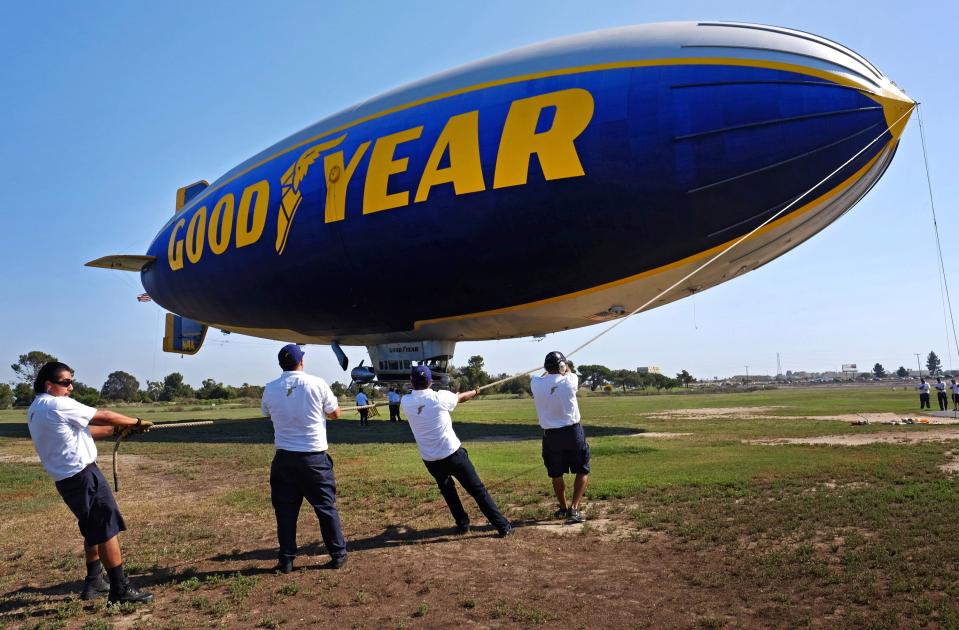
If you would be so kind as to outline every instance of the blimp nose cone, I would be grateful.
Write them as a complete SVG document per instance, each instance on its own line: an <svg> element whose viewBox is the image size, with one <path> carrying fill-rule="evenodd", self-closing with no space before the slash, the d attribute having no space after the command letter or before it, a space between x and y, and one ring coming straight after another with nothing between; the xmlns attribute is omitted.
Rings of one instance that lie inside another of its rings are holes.
<svg viewBox="0 0 959 630"><path fill-rule="evenodd" d="M882 104L888 129L893 136L894 140L898 141L915 107L916 103L897 86L890 81L883 88L878 100Z"/></svg>

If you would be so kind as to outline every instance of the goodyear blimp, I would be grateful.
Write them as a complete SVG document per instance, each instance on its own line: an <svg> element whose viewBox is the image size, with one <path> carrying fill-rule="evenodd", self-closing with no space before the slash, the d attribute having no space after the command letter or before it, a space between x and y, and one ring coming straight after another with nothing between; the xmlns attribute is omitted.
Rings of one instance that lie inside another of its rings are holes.
<svg viewBox="0 0 959 630"><path fill-rule="evenodd" d="M825 38L786 28L728 22L692 22L632 26L573 36L505 53L398 88L332 115L253 156L210 184L203 180L178 191L176 210L142 256L109 256L87 264L139 272L146 291L168 314L165 350L196 353L208 327L277 340L333 345L346 368L340 345L368 346L373 369L359 373L360 380L406 378L410 364L425 362L443 374L457 341L513 338L576 328L620 316L651 300L654 307L754 270L811 237L858 203L889 166L914 103L863 56ZM726 253L674 292L663 291L720 251ZM748 234L749 239L727 252L728 245Z"/></svg>

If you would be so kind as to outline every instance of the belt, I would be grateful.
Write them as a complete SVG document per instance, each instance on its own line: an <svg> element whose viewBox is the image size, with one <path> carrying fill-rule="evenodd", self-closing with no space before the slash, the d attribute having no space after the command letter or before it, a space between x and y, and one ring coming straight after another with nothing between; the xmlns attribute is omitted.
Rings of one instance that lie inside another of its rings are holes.
<svg viewBox="0 0 959 630"><path fill-rule="evenodd" d="M578 425L580 423L576 422L562 427L556 428L552 428L544 429L544 432L554 432L567 430Z"/></svg>
<svg viewBox="0 0 959 630"><path fill-rule="evenodd" d="M292 451L284 449L277 449L277 453L280 454L281 453L287 455L305 456L312 455L326 454L328 450L307 452L299 451Z"/></svg>

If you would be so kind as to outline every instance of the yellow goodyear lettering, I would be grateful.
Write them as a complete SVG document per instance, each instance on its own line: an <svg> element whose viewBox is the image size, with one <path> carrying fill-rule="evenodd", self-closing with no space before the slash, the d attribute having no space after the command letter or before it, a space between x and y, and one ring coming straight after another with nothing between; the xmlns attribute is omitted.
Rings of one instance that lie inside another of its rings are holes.
<svg viewBox="0 0 959 630"><path fill-rule="evenodd" d="M406 171L409 159L405 157L400 159L394 159L394 154L397 146L402 143L414 140L419 138L423 129L423 125L378 138L373 148L368 166L363 197L363 215L408 205L409 201L409 191L404 191L388 194L388 185L390 176Z"/></svg>
<svg viewBox="0 0 959 630"><path fill-rule="evenodd" d="M235 241L236 249L253 244L258 241L263 232L265 225L270 194L270 188L268 180L262 180L245 188L242 194L238 211Z"/></svg>
<svg viewBox="0 0 959 630"><path fill-rule="evenodd" d="M227 193L218 200L209 218L208 235L208 241L211 252L215 255L223 254L228 247L231 239L234 216L235 196L231 193Z"/></svg>
<svg viewBox="0 0 959 630"><path fill-rule="evenodd" d="M183 251L184 247L182 239L177 238L178 232L185 226L185 219L181 218L176 223L171 231L168 246L168 259L169 265L172 271L176 271L182 269L184 265L183 258Z"/></svg>
<svg viewBox="0 0 959 630"><path fill-rule="evenodd" d="M512 103L505 122L498 151L493 185L494 189L527 184L530 157L536 153L546 181L581 176L585 174L573 141L586 129L594 112L594 100L589 92L580 88L573 88L517 100ZM549 107L556 108L551 129L540 133L535 131L543 110Z"/></svg>
<svg viewBox="0 0 959 630"><path fill-rule="evenodd" d="M203 206L194 213L188 225L186 239L186 251L187 259L193 264L198 263L201 258L204 248L206 227L207 211L206 206Z"/></svg>
<svg viewBox="0 0 959 630"><path fill-rule="evenodd" d="M456 196L485 190L486 186L482 170L479 146L479 111L477 110L451 117L439 136L427 161L414 199L415 203L426 201L432 187L440 184L453 183ZM444 169L437 168L448 148L449 154L449 167Z"/></svg>
<svg viewBox="0 0 959 630"><path fill-rule="evenodd" d="M324 156L324 170L326 174L326 181L327 187L325 209L325 224L345 219L345 205L348 186L355 171L361 159L371 143L367 141L360 144L344 168L344 152L340 151Z"/></svg>
<svg viewBox="0 0 959 630"><path fill-rule="evenodd" d="M277 218L277 229L275 247L278 254L283 254L295 214L302 200L301 185L311 166L323 152L340 144L345 139L346 133L334 139L315 145L306 150L287 170L281 178L281 192L280 211Z"/></svg>

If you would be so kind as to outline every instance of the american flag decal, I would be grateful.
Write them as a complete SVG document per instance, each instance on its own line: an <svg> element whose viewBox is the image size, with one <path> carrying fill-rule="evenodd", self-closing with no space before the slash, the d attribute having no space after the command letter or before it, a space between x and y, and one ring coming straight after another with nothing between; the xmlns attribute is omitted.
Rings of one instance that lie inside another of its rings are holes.
<svg viewBox="0 0 959 630"><path fill-rule="evenodd" d="M146 293L142 293L137 296L137 301L142 303L151 302L152 298Z"/></svg>

